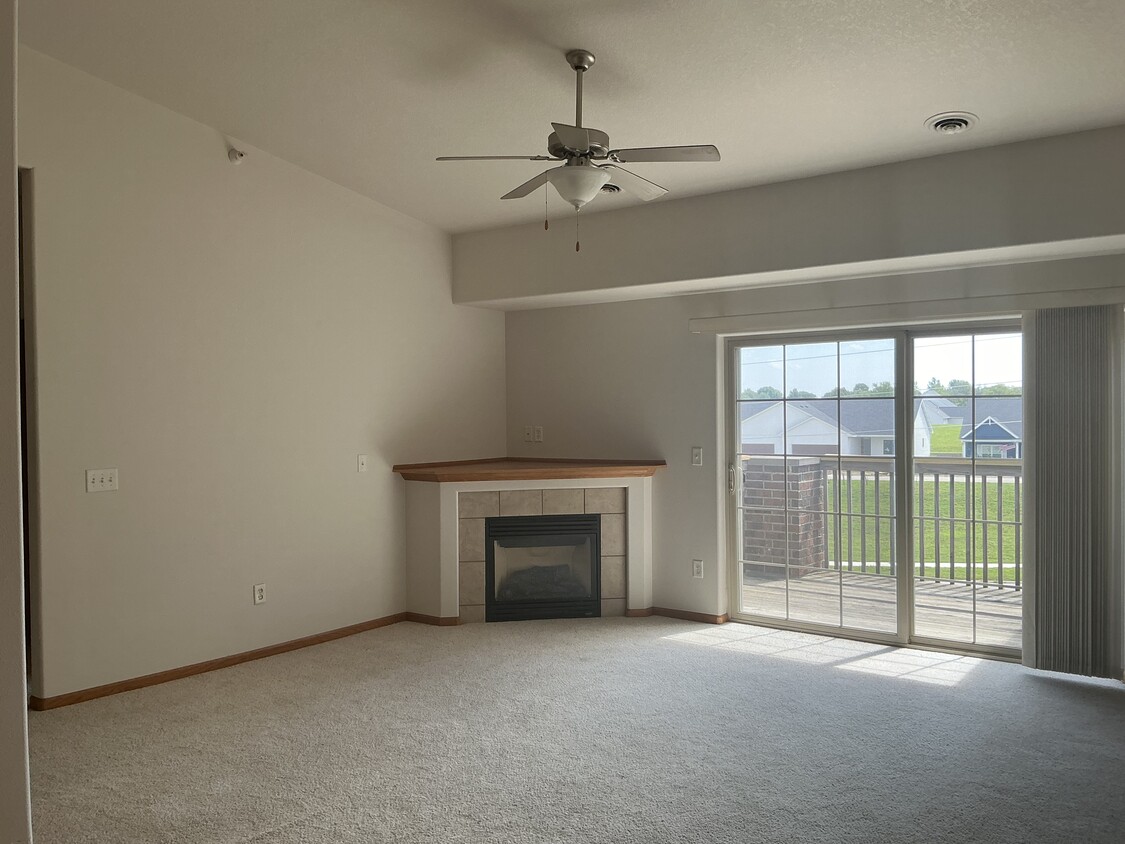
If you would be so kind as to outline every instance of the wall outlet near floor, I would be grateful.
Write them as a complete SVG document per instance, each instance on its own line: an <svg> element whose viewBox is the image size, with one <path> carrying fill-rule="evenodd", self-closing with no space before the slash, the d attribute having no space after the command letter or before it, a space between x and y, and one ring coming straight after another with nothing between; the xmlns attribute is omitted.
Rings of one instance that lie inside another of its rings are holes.
<svg viewBox="0 0 1125 844"><path fill-rule="evenodd" d="M91 492L114 491L118 490L118 468L105 468L103 469L86 469L86 492Z"/></svg>
<svg viewBox="0 0 1125 844"><path fill-rule="evenodd" d="M368 456L365 454L359 454L357 457L357 471L361 473L367 472L368 466Z"/></svg>
<svg viewBox="0 0 1125 844"><path fill-rule="evenodd" d="M257 584L253 586L253 603L256 605L264 603L266 599L265 586L264 584Z"/></svg>
<svg viewBox="0 0 1125 844"><path fill-rule="evenodd" d="M694 446L691 450L691 466L703 466L703 448L699 446Z"/></svg>
<svg viewBox="0 0 1125 844"><path fill-rule="evenodd" d="M544 432L542 426L534 426L534 442L541 443L544 441Z"/></svg>
<svg viewBox="0 0 1125 844"><path fill-rule="evenodd" d="M529 425L524 427L524 442L534 442L534 427Z"/></svg>
<svg viewBox="0 0 1125 844"><path fill-rule="evenodd" d="M703 561L700 559L692 559L692 577L698 579L703 579L704 575L703 566Z"/></svg>

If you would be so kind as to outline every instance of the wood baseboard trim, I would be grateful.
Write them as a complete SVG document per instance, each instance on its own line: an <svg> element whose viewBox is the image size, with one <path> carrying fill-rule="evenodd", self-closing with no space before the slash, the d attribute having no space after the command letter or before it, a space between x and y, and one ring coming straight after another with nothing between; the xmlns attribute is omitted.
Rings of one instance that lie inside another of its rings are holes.
<svg viewBox="0 0 1125 844"><path fill-rule="evenodd" d="M724 624L730 621L729 614L724 613L720 615L707 614L660 607L653 607L651 611L653 615L661 616L684 620L713 624Z"/></svg>
<svg viewBox="0 0 1125 844"><path fill-rule="evenodd" d="M323 643L394 624L406 620L409 613L398 613L392 615L249 651L117 682L46 698L29 697L29 705L32 710L44 711L160 684Z"/></svg>
<svg viewBox="0 0 1125 844"><path fill-rule="evenodd" d="M411 612L405 612L403 620L418 623L436 626L455 626L461 623L459 616L449 617L440 617Z"/></svg>
<svg viewBox="0 0 1125 844"><path fill-rule="evenodd" d="M404 612L233 655L47 698L29 696L29 705L32 710L45 711L152 686L331 641L404 621L408 621L437 626L457 626L460 622L459 617L440 617L408 612ZM626 617L645 617L656 615L704 623L723 624L730 620L728 614L712 615L658 607L640 609L626 609Z"/></svg>

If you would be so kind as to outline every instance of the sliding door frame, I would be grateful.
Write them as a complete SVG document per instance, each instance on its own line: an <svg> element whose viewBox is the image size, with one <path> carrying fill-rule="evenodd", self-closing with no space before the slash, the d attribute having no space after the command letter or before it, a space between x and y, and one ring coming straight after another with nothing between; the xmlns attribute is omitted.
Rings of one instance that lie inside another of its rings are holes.
<svg viewBox="0 0 1125 844"><path fill-rule="evenodd" d="M1015 316L917 325L727 336L723 357L725 365L723 414L727 431L726 437L728 482L726 495L729 616L733 621L880 643L993 657L1019 661L1019 650L914 636L914 585L915 573L913 477L914 416L913 341L916 337L937 335L1022 332L1021 318ZM741 611L742 575L739 523L737 464L741 429L738 410L739 352L744 347L861 340L890 339L895 342L895 473L898 480L895 491L896 633L890 633L755 615Z"/></svg>

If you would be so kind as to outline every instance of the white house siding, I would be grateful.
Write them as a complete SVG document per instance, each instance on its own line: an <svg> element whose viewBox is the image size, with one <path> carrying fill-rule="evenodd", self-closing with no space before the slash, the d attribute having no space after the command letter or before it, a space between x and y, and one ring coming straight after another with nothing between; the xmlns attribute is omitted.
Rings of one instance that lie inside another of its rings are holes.
<svg viewBox="0 0 1125 844"><path fill-rule="evenodd" d="M787 447L789 453L808 453L807 449L821 446L827 454L835 452L839 435L838 427L812 416L792 405L788 407L788 420L779 403L742 421L740 443L754 446L745 450L759 453L773 449L772 453L779 454L785 453ZM841 453L847 455L861 455L863 438L844 435ZM785 426L788 421L788 446L786 447Z"/></svg>

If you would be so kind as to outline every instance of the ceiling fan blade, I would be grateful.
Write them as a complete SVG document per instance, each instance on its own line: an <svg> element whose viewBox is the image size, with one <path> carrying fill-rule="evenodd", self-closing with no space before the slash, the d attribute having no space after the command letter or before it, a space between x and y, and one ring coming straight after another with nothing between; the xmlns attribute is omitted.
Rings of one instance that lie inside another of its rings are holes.
<svg viewBox="0 0 1125 844"><path fill-rule="evenodd" d="M558 168L552 168L543 172L514 189L501 197L502 200L526 197L533 191L551 181L552 175Z"/></svg>
<svg viewBox="0 0 1125 844"><path fill-rule="evenodd" d="M660 198L669 191L665 188L616 165L601 165L601 169L610 170L610 181L615 184L645 201L649 201Z"/></svg>
<svg viewBox="0 0 1125 844"><path fill-rule="evenodd" d="M445 156L436 158L435 161L459 161L482 160L529 160L533 161L558 160L549 156L539 155L534 156Z"/></svg>
<svg viewBox="0 0 1125 844"><path fill-rule="evenodd" d="M615 161L628 163L636 162L716 162L720 160L719 150L714 145L693 145L688 146L653 147L613 150L608 153L608 158Z"/></svg>
<svg viewBox="0 0 1125 844"><path fill-rule="evenodd" d="M578 153L588 152L590 148L590 137L587 129L564 124L552 123L553 128L563 146Z"/></svg>

